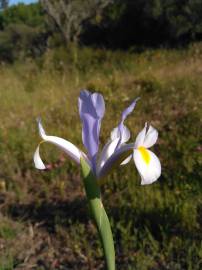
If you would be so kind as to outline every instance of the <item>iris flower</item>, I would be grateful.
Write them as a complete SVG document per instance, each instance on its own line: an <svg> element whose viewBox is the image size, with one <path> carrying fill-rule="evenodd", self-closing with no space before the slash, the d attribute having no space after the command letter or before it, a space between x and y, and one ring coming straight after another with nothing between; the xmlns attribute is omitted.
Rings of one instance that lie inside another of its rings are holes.
<svg viewBox="0 0 202 270"><path fill-rule="evenodd" d="M158 179L161 173L161 165L157 156L151 151L147 149L151 147L156 143L158 137L158 133L156 129L146 123L144 128L137 136L135 142L127 144L130 138L130 131L124 124L124 122L127 117L134 109L139 98L135 99L123 112L121 116L121 120L117 127L112 130L111 135L100 154L98 153L99 149L99 138L101 122L105 112L105 103L102 95L98 93L92 93L84 89L80 94L78 102L79 108L79 112L82 123L82 140L88 154L86 154L70 142L62 138L47 135L39 119L38 122L39 133L42 141L38 146L34 154L34 159L35 167L42 170L47 169L40 156L39 149L42 142L48 142L54 144L62 150L73 160L78 164L80 164L81 158L84 158L91 168L93 173L98 180L106 176L111 169L116 165L125 165L133 159L141 178L141 184L143 185L152 183Z"/></svg>

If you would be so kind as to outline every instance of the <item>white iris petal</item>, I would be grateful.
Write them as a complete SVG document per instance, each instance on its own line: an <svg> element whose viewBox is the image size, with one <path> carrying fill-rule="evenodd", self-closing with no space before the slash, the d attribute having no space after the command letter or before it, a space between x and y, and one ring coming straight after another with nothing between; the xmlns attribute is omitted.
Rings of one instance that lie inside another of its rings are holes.
<svg viewBox="0 0 202 270"><path fill-rule="evenodd" d="M125 144L121 145L121 147L114 152L106 161L102 167L97 171L97 177L100 178L104 177L105 176L117 165L119 165L127 158L132 154L134 147L134 143L130 144Z"/></svg>
<svg viewBox="0 0 202 270"><path fill-rule="evenodd" d="M147 130L146 135L144 139L143 146L147 148L149 148L153 146L156 142L158 138L158 131L150 125L148 131Z"/></svg>
<svg viewBox="0 0 202 270"><path fill-rule="evenodd" d="M39 117L37 120L39 133L40 137L45 140L46 134L41 122L41 120Z"/></svg>
<svg viewBox="0 0 202 270"><path fill-rule="evenodd" d="M143 127L142 131L140 131L136 138L135 144L135 148L139 148L138 147L143 145L146 133L147 124L146 122L144 129Z"/></svg>
<svg viewBox="0 0 202 270"><path fill-rule="evenodd" d="M128 128L124 125L123 126L123 131L121 135L122 139L121 137L121 145L123 143L126 143L130 138L130 132ZM111 133L111 140L116 140L114 139L120 138L120 135L119 128L117 127L113 129Z"/></svg>
<svg viewBox="0 0 202 270"><path fill-rule="evenodd" d="M132 154L126 158L120 165L122 166L128 164L131 160L133 155Z"/></svg>
<svg viewBox="0 0 202 270"><path fill-rule="evenodd" d="M88 163L89 163L89 161L84 153L78 149L75 145L68 141L62 138L54 136L50 136L46 135L45 131L42 125L40 120L38 120L38 123L39 133L43 140L43 142L46 142L51 143L55 145L60 149L65 152L68 156L79 164L80 164L80 160L81 156L85 158ZM39 150L39 144L34 154L34 159L35 167L42 170L43 169L45 169L45 166L43 162L40 157Z"/></svg>
<svg viewBox="0 0 202 270"><path fill-rule="evenodd" d="M119 140L119 138L117 138L113 140L108 142L104 147L100 155L100 157L98 161L98 166L97 164L98 171L103 167L105 163L114 152L116 148L117 144Z"/></svg>
<svg viewBox="0 0 202 270"><path fill-rule="evenodd" d="M143 185L150 184L154 182L160 177L161 173L161 166L160 162L158 158L154 153L147 149L144 150L147 151L149 156L149 162L145 162L145 160L143 156L139 150L137 149L135 149L133 155L134 161L138 171L141 177L141 184Z"/></svg>
<svg viewBox="0 0 202 270"><path fill-rule="evenodd" d="M97 168L98 171L103 167L105 163L115 151L118 143L119 143L120 135L119 128L117 127L113 129L110 135L110 140L105 145L100 155L100 157L98 161ZM120 146L122 145L130 139L130 133L129 129L125 126L124 126L122 134L121 142ZM130 161L131 157L126 158L121 165L127 164Z"/></svg>
<svg viewBox="0 0 202 270"><path fill-rule="evenodd" d="M39 150L40 146L39 144L35 152L33 157L34 163L36 168L40 170L45 170L46 168L40 156Z"/></svg>

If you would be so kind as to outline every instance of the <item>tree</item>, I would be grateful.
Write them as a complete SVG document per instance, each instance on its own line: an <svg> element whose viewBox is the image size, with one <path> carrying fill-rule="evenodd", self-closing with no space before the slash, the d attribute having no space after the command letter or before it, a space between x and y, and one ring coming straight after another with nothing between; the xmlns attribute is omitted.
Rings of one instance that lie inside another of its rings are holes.
<svg viewBox="0 0 202 270"><path fill-rule="evenodd" d="M71 42L77 43L80 35L83 29L84 24L91 19L102 15L102 13L109 4L113 2L113 0L84 0L86 1L80 0L40 0L40 2L45 11L52 19L61 32L67 44Z"/></svg>
<svg viewBox="0 0 202 270"><path fill-rule="evenodd" d="M8 7L9 3L9 0L0 0L0 9L4 9Z"/></svg>
<svg viewBox="0 0 202 270"><path fill-rule="evenodd" d="M44 13L39 3L35 3L27 5L23 4L24 3L20 3L17 5L13 5L6 9L1 12L1 13L4 18L4 22L5 26L9 25L10 24L24 24L33 27L43 27L45 24Z"/></svg>
<svg viewBox="0 0 202 270"><path fill-rule="evenodd" d="M42 32L39 28L33 27L20 23L11 24L6 27L4 31L0 31L0 60L12 62L18 59L23 59L26 57L37 57L43 54L46 48L46 34Z"/></svg>

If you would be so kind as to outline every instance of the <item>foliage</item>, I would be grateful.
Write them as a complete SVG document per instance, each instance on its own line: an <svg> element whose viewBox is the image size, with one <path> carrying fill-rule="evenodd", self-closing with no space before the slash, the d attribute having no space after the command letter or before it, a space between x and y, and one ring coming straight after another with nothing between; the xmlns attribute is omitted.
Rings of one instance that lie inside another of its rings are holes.
<svg viewBox="0 0 202 270"><path fill-rule="evenodd" d="M88 45L115 49L119 48L124 49L130 48L131 51L141 51L146 47L174 46L185 45L195 40L200 40L202 36L202 16L201 18L202 6L200 0L186 0L182 1L166 0L153 0L149 1L143 0L132 1L128 0L124 1L118 0L90 0L86 1L76 0L62 0L58 1L52 0L41 0L40 3L36 3L27 5L23 4L14 5L0 11L0 21L1 41L2 39L0 58L2 60L16 59L13 55L17 56L14 44L9 44L9 40L12 41L10 28L15 32L19 32L19 27L25 29L21 31L22 45L27 38L28 28L31 36L35 32L37 37L29 40L25 47L21 46L19 53L20 58L32 55L27 53L27 51L32 51L35 46L38 55L52 48L72 46L71 43L78 43L82 45ZM16 24L16 31L14 29Z"/></svg>
<svg viewBox="0 0 202 270"><path fill-rule="evenodd" d="M133 45L138 44L145 46L152 46L160 44L182 44L191 40L199 38L200 39L202 35L202 20L200 15L202 11L201 0L188 1L190 0L181 1L169 0L153 0L151 1L143 0L132 1L128 0L124 1L118 0L113 3L108 9L105 14L105 18L101 24L94 27L90 27L86 34L86 41L92 43L97 43L92 37L92 31L96 36L101 44L108 44L112 47L117 47L117 43L120 48L126 48Z"/></svg>
<svg viewBox="0 0 202 270"><path fill-rule="evenodd" d="M0 32L0 59L4 61L7 61L12 62L18 59L23 59L26 57L35 57L41 55L44 50L45 44L46 46L45 41L44 34L40 29L36 28L23 24L18 23L20 24L8 24L10 25L6 27L3 29L5 30Z"/></svg>
<svg viewBox="0 0 202 270"><path fill-rule="evenodd" d="M61 32L67 44L71 42L78 42L78 39L83 30L86 23L93 18L101 16L104 10L113 0L88 0L84 1L78 0L68 0L70 1L61 0L57 1L53 0L40 0L41 4L46 12Z"/></svg>
<svg viewBox="0 0 202 270"><path fill-rule="evenodd" d="M36 27L43 26L45 22L44 21L43 11L42 10L40 4L37 3L33 4L26 5L22 3L20 3L20 4L12 6L1 12L1 16L2 16L4 21L4 25L7 26L10 24L24 24L31 27Z"/></svg>
<svg viewBox="0 0 202 270"><path fill-rule="evenodd" d="M39 4L29 4L31 5L17 4L19 5L12 6L6 9L0 13L0 60L12 62L18 59L21 59L25 57L34 57L38 56L42 54L46 48L47 38L47 30L45 30L45 23L43 13L41 8Z"/></svg>

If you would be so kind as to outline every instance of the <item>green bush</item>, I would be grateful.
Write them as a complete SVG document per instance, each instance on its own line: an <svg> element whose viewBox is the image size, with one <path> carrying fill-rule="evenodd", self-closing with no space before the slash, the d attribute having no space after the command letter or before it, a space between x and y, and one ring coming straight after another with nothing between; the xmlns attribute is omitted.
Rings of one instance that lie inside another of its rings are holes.
<svg viewBox="0 0 202 270"><path fill-rule="evenodd" d="M187 0L183 1L177 0L150 0L152 1L142 0L132 1L128 0L124 1L119 0L113 2L113 4L109 6L102 20L99 24L95 24L86 29L86 37L84 34L86 41L92 44L96 44L95 36L99 43L115 48L119 47L123 48L127 48L138 44L142 46L158 46L161 44L177 45L189 42L190 40L201 39L202 31L202 17L201 19L202 6L200 0L195 0L191 1Z"/></svg>
<svg viewBox="0 0 202 270"><path fill-rule="evenodd" d="M39 3L32 4L26 5L22 3L20 3L20 4L12 6L6 9L1 12L1 16L3 17L4 25L5 27L9 25L10 24L24 24L31 27L37 27L42 26L45 24L44 15L41 7Z"/></svg>
<svg viewBox="0 0 202 270"><path fill-rule="evenodd" d="M10 62L14 62L13 61L18 59L22 59L26 56L30 56L34 57L41 54L44 50L46 47L44 36L44 34L40 29L36 28L23 24L10 24L2 31L0 33L0 59L5 61L6 60Z"/></svg>

